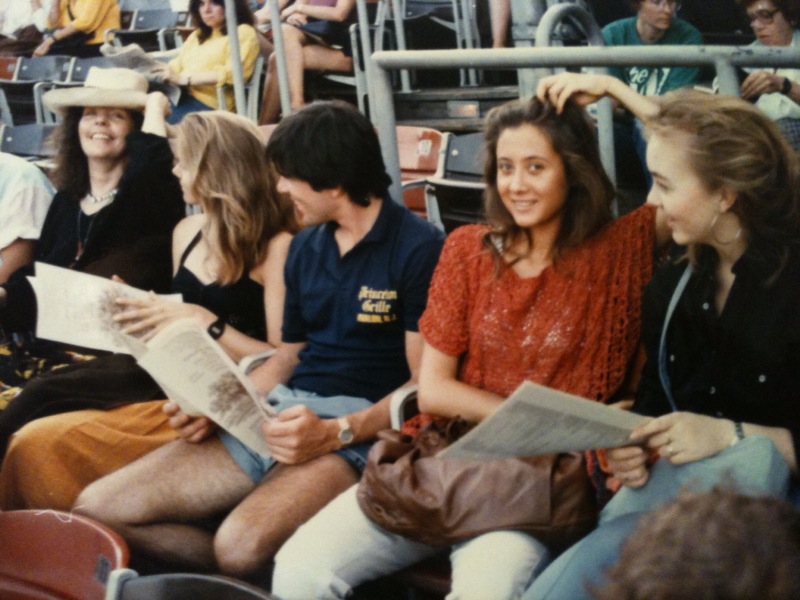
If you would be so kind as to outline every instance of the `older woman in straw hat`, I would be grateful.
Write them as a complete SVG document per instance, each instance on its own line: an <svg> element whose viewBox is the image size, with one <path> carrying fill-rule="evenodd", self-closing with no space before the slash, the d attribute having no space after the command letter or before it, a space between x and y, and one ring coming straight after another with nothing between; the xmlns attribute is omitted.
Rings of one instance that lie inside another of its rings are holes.
<svg viewBox="0 0 800 600"><path fill-rule="evenodd" d="M104 69L92 68L83 87L53 90L45 94L44 102L49 109L59 112L63 118L54 135L58 151L51 176L57 191L44 223L36 252L37 261L108 277L117 275L135 286L146 289L167 290L170 282L170 239L172 229L185 212L179 183L171 172L172 155L165 138L148 133L147 119L143 115L147 94L147 82L144 76L126 69ZM7 335L16 333L31 340L33 354L51 357L63 355L52 347L31 339L37 311L34 295L26 276L32 274L31 266L18 269L0 289L0 324Z"/></svg>

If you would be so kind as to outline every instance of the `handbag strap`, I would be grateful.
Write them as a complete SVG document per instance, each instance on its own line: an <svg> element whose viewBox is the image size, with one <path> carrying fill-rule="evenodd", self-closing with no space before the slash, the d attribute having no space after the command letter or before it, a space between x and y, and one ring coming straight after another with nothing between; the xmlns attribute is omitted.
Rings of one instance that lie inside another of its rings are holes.
<svg viewBox="0 0 800 600"><path fill-rule="evenodd" d="M668 327L674 311L691 275L691 264L688 264L681 276L670 300L665 317L660 339L658 363L659 376L662 386L673 412L677 412L677 407L671 391L671 385L667 368L667 363L666 340Z"/></svg>

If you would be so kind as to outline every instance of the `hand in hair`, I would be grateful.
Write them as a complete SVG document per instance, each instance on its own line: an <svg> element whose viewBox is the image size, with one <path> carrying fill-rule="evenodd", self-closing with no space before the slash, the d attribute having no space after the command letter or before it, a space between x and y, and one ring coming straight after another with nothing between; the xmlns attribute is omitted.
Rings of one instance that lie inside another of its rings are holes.
<svg viewBox="0 0 800 600"><path fill-rule="evenodd" d="M558 113L561 113L566 102L570 98L580 106L585 106L611 94L610 90L617 83L622 83L609 75L589 74L562 73L541 79L538 85L536 95L542 101L548 101L556 107Z"/></svg>
<svg viewBox="0 0 800 600"><path fill-rule="evenodd" d="M599 74L567 73L562 73L541 79L537 89L537 97L542 101L548 101L556 107L557 112L561 113L566 103L570 98L580 106L585 106L607 96L619 102L640 119L644 119L658 113L658 104L646 97L639 94L620 80L612 76Z"/></svg>

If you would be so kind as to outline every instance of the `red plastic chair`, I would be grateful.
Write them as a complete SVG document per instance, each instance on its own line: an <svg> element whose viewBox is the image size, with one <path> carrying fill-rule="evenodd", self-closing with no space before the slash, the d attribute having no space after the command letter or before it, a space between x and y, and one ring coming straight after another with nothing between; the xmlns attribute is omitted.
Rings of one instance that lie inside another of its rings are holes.
<svg viewBox="0 0 800 600"><path fill-rule="evenodd" d="M27 599L56 600L104 600L109 575L112 570L128 566L129 550L123 539L107 527L90 519L57 511L20 510L0 512L0 598L6 600Z"/></svg>
<svg viewBox="0 0 800 600"><path fill-rule="evenodd" d="M437 130L425 127L409 126L397 126L396 131L404 202L408 208L424 217L426 216L426 208L424 188L427 178L439 175L443 162L443 149L446 144L447 135Z"/></svg>

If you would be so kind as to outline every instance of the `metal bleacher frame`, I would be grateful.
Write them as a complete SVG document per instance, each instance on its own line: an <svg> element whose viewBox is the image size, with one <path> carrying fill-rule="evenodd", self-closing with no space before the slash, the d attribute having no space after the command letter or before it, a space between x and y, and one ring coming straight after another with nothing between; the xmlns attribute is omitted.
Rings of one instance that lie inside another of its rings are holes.
<svg viewBox="0 0 800 600"><path fill-rule="evenodd" d="M381 51L374 53L368 67L373 123L378 127L384 159L393 182L391 191L393 199L401 198L400 175L395 128L396 123L390 75L392 71L407 69L449 69L466 67L518 69L521 98L532 97L541 74L568 67L579 68L604 69L609 66L654 65L711 67L717 74L720 93L739 96L739 88L735 67L800 67L800 52L790 47L689 46L627 47L588 46L584 47L554 47L534 46L533 41L526 47L517 40L517 47L501 49L394 51ZM532 20L536 17L535 39L545 46L557 24L565 17L585 18L591 15L581 5L571 3L555 4L537 14L531 0L512 0L512 13L516 21L519 14L529 14ZM605 99L598 103L598 133L603 164L613 181L615 177L610 99ZM537 4L544 5L544 0L538 0Z"/></svg>

